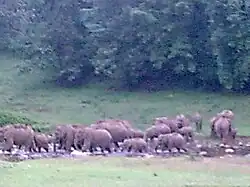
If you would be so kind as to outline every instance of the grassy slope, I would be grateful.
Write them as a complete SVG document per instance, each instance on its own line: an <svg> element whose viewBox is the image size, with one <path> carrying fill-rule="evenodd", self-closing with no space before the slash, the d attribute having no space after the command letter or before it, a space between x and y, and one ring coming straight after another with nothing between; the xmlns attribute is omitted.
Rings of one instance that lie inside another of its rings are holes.
<svg viewBox="0 0 250 187"><path fill-rule="evenodd" d="M242 134L248 134L250 131L249 119L250 119L249 107L250 97L246 96L222 95L210 93L186 92L174 91L160 92L152 94L148 93L115 92L102 90L92 87L77 89L64 89L50 86L42 85L41 81L43 76L38 73L27 75L19 75L16 66L21 61L1 55L0 60L1 67L0 72L0 105L2 109L16 113L20 115L24 115L39 122L45 122L51 125L59 123L84 123L88 124L98 119L106 117L117 117L130 120L137 126L141 128L145 128L145 123L150 123L152 119L157 116L170 115L174 115L180 112L186 113L200 110L204 116L206 127L208 124L208 119L217 112L224 108L233 108L236 114L235 124L239 129Z"/></svg>
<svg viewBox="0 0 250 187"><path fill-rule="evenodd" d="M241 186L248 185L250 180L250 170L247 166L247 161L234 159L232 165L232 159L228 159L212 160L206 159L202 161L189 161L185 158L159 159L113 158L98 157L93 159L93 157L79 160L67 159L29 161L16 164L12 167L4 166L6 168L0 167L1 180L0 181L0 186L9 187L33 187L34 185L37 187L68 187L72 186L77 187L91 186L100 187L153 187L179 186L190 185L196 186L197 185L210 186L214 185L225 186Z"/></svg>

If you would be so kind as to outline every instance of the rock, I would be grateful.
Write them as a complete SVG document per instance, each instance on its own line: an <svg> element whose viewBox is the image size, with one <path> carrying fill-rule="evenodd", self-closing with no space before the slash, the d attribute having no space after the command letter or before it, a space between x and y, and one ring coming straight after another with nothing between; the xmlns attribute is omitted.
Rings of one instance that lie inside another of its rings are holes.
<svg viewBox="0 0 250 187"><path fill-rule="evenodd" d="M206 156L208 153L206 151L202 151L198 154L201 156Z"/></svg>
<svg viewBox="0 0 250 187"><path fill-rule="evenodd" d="M250 143L247 143L246 146L249 147L250 147Z"/></svg>
<svg viewBox="0 0 250 187"><path fill-rule="evenodd" d="M79 151L73 150L75 151L72 151L70 155L73 156L87 156L88 155L85 151L85 153Z"/></svg>
<svg viewBox="0 0 250 187"><path fill-rule="evenodd" d="M185 151L184 150L180 150L180 153L185 153Z"/></svg>
<svg viewBox="0 0 250 187"><path fill-rule="evenodd" d="M219 145L221 148L225 148L225 143L224 145L223 143Z"/></svg>
<svg viewBox="0 0 250 187"><path fill-rule="evenodd" d="M243 143L241 142L238 143L239 146L243 146Z"/></svg>
<svg viewBox="0 0 250 187"><path fill-rule="evenodd" d="M29 156L27 155L21 154L23 155L18 155L17 158L21 160L25 160L29 159Z"/></svg>
<svg viewBox="0 0 250 187"><path fill-rule="evenodd" d="M150 158L154 157L154 155L146 154L145 153L145 158Z"/></svg>
<svg viewBox="0 0 250 187"><path fill-rule="evenodd" d="M250 154L246 154L248 155L245 155L245 157L250 159Z"/></svg>
<svg viewBox="0 0 250 187"><path fill-rule="evenodd" d="M232 148L235 150L239 148L238 146L233 146Z"/></svg>
<svg viewBox="0 0 250 187"><path fill-rule="evenodd" d="M43 155L39 154L34 154L29 156L31 160L32 159L40 159L44 157Z"/></svg>
<svg viewBox="0 0 250 187"><path fill-rule="evenodd" d="M201 148L203 146L201 144L197 144L196 146L197 148Z"/></svg>
<svg viewBox="0 0 250 187"><path fill-rule="evenodd" d="M231 146L226 144L225 147L226 148L230 148Z"/></svg>
<svg viewBox="0 0 250 187"><path fill-rule="evenodd" d="M229 148L224 150L226 151L224 152L229 153L234 153L234 150Z"/></svg>

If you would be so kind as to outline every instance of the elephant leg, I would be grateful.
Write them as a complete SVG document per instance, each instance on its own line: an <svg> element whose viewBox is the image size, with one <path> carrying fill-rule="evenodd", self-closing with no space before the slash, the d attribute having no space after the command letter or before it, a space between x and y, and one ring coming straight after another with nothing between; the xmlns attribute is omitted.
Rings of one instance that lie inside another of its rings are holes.
<svg viewBox="0 0 250 187"><path fill-rule="evenodd" d="M119 146L118 142L114 142L115 147L114 150L116 153L118 151L119 147Z"/></svg>
<svg viewBox="0 0 250 187"><path fill-rule="evenodd" d="M71 148L73 143L71 140L67 140L65 146L66 153L67 152L71 152Z"/></svg>
<svg viewBox="0 0 250 187"><path fill-rule="evenodd" d="M110 147L106 148L106 149L109 153L113 153L112 152Z"/></svg>
<svg viewBox="0 0 250 187"><path fill-rule="evenodd" d="M131 152L132 148L130 145L127 150L129 152Z"/></svg>
<svg viewBox="0 0 250 187"><path fill-rule="evenodd" d="M49 148L47 147L43 149L48 153L49 152Z"/></svg>
<svg viewBox="0 0 250 187"><path fill-rule="evenodd" d="M7 140L6 138L5 141L5 145L4 143L3 151L6 151L11 152L14 144L14 141L11 139Z"/></svg>
<svg viewBox="0 0 250 187"><path fill-rule="evenodd" d="M38 152L41 153L41 147L38 147Z"/></svg>
<svg viewBox="0 0 250 187"><path fill-rule="evenodd" d="M61 139L59 139L59 144L58 149L62 149L63 147L63 140ZM55 143L56 145L56 142Z"/></svg>

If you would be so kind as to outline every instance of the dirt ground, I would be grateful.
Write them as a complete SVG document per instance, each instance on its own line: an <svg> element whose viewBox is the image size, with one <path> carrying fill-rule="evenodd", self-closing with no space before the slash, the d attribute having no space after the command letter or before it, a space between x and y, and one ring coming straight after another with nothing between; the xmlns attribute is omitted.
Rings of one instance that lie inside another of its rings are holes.
<svg viewBox="0 0 250 187"><path fill-rule="evenodd" d="M226 145L223 146L219 140L215 140L201 135L196 135L194 141L187 144L188 153L179 153L175 152L171 153L167 152L155 154L156 153L141 154L143 153L122 153L124 152L113 153L105 156L112 156L123 157L121 156L134 157L140 156L143 157L163 157L165 158L176 157L187 154L191 157L189 158L194 160L198 157L222 157L226 155L233 156L242 156L240 157L246 156L250 158L250 136L237 136L235 140ZM0 154L0 159L10 161L20 161L30 159L52 158L61 157L82 157L88 155L94 156L96 155L100 155L100 153L89 154L83 153L78 153L78 155L72 154L66 154L63 150L59 150L56 154L51 149L49 153L42 152L44 153L27 153L21 152L9 154L4 153Z"/></svg>

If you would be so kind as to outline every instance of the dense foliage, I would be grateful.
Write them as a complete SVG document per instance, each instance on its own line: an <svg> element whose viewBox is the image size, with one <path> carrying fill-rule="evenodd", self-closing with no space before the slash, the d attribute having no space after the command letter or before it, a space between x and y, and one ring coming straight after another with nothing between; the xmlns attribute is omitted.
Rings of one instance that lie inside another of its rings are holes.
<svg viewBox="0 0 250 187"><path fill-rule="evenodd" d="M52 69L56 76L57 83L69 86L80 85L91 79L98 77L98 80L108 80L117 85L129 88L147 88L152 85L158 87L181 84L196 87L225 88L231 90L249 90L250 83L250 0L244 0L142 0L124 1L108 0L104 1L98 0L63 0L59 1L51 0L2 0L0 7L1 46L2 50L11 50L25 59L29 67L35 68Z"/></svg>

